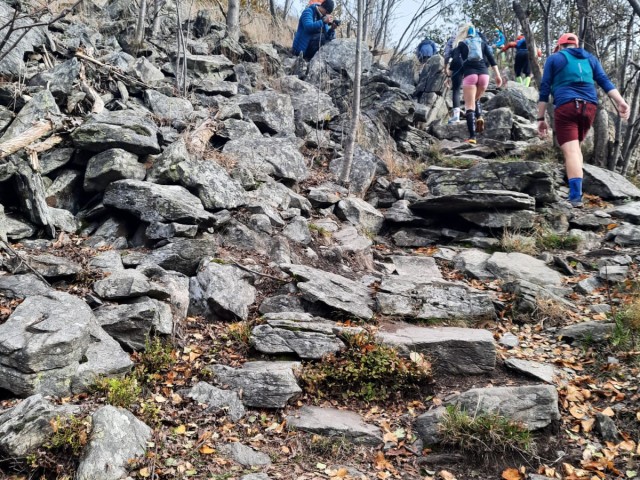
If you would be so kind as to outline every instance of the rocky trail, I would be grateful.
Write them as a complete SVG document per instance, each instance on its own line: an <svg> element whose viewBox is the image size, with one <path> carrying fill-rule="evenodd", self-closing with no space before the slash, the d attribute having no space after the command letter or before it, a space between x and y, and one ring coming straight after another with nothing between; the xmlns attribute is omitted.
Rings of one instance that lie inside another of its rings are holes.
<svg viewBox="0 0 640 480"><path fill-rule="evenodd" d="M18 47L0 61L0 266L0 479L307 479L632 479L640 472L640 306L637 262L640 257L640 190L628 179L593 165L585 165L585 209L571 209L556 151L535 136L536 90L511 82L503 89L490 88L483 100L487 127L476 146L467 145L465 124L446 125L449 98L439 56L432 57L421 72L411 59L389 67L365 52L361 128L348 190L337 183L349 116L355 42L340 38L324 46L308 65L288 56L286 47L233 42L206 10L188 24L187 96L176 93L175 7L167 9L156 38L137 51L130 45L132 14L127 2L112 0L43 27L9 35ZM0 14L10 18L14 10L0 1Z"/></svg>

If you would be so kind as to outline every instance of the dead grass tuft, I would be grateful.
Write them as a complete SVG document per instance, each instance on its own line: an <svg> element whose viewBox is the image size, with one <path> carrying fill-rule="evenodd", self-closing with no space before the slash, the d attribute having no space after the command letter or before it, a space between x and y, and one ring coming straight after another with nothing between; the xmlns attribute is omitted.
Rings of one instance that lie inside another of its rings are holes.
<svg viewBox="0 0 640 480"><path fill-rule="evenodd" d="M531 255L535 255L537 252L536 238L532 236L523 235L518 232L505 231L500 241L500 246L502 250L508 253L515 252Z"/></svg>

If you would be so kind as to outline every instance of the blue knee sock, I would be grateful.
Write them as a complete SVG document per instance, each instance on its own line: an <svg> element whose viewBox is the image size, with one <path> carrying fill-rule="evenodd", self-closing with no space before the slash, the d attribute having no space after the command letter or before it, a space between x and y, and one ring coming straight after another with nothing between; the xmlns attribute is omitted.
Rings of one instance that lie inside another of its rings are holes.
<svg viewBox="0 0 640 480"><path fill-rule="evenodd" d="M572 178L568 180L569 186L569 201L581 200L582 196L582 186L583 178Z"/></svg>

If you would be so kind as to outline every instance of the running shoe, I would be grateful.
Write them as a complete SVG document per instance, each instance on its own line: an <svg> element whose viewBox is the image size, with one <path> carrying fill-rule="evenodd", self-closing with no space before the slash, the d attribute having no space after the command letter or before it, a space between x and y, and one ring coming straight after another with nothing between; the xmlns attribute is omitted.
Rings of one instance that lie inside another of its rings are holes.
<svg viewBox="0 0 640 480"><path fill-rule="evenodd" d="M484 131L485 127L485 123L483 118L481 117L480 117L476 119L476 131L477 133L481 133Z"/></svg>
<svg viewBox="0 0 640 480"><path fill-rule="evenodd" d="M470 138L466 140L465 143L474 144L474 145L477 144L477 140L474 138Z"/></svg>

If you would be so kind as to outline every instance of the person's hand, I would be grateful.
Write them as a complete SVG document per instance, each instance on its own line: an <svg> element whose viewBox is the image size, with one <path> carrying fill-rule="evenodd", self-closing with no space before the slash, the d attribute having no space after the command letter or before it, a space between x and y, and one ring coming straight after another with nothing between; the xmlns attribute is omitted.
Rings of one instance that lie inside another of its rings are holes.
<svg viewBox="0 0 640 480"><path fill-rule="evenodd" d="M446 87L451 88L452 85L450 76L447 76L444 83Z"/></svg>
<svg viewBox="0 0 640 480"><path fill-rule="evenodd" d="M620 116L623 120L628 120L630 115L630 108L629 106L624 99L620 99L622 100L617 104L617 108Z"/></svg>
<svg viewBox="0 0 640 480"><path fill-rule="evenodd" d="M329 14L327 16L326 14L323 18L324 23L329 24L333 23L333 16Z"/></svg>
<svg viewBox="0 0 640 480"><path fill-rule="evenodd" d="M496 85L499 89L502 86L503 82L503 80L500 74L497 74L495 80Z"/></svg>
<svg viewBox="0 0 640 480"><path fill-rule="evenodd" d="M538 134L540 138L543 138L547 136L548 132L548 125L546 121L544 120L540 120L542 121L538 121Z"/></svg>

